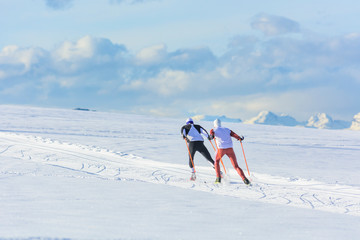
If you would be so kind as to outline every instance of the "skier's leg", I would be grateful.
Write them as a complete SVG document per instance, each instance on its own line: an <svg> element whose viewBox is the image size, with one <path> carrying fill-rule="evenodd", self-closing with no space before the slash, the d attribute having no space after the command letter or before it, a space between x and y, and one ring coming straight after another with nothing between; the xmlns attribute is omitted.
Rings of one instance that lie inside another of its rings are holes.
<svg viewBox="0 0 360 240"><path fill-rule="evenodd" d="M216 153L215 163L214 166L215 164L215 169L217 178L220 178L221 177L220 170L220 160L223 156L224 154L222 150L223 149L218 149Z"/></svg>
<svg viewBox="0 0 360 240"><path fill-rule="evenodd" d="M231 161L232 164L234 168L238 173L242 179L243 181L246 178L243 171L238 165L235 153L233 150L233 148L226 149L227 151L227 155Z"/></svg>
<svg viewBox="0 0 360 240"><path fill-rule="evenodd" d="M189 142L189 149L190 153L189 158L189 166L192 170L194 168L193 164L195 152L196 152L196 145L195 147L196 143L195 145L196 142Z"/></svg>
<svg viewBox="0 0 360 240"><path fill-rule="evenodd" d="M208 150L203 143L202 141L200 146L200 143L199 146L198 151L211 163L214 167L214 161L211 156Z"/></svg>

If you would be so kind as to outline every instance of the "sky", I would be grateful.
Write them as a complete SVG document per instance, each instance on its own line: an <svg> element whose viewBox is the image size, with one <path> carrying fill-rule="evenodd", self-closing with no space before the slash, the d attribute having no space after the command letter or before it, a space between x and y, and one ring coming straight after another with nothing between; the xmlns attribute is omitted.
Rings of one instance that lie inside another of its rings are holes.
<svg viewBox="0 0 360 240"><path fill-rule="evenodd" d="M0 104L13 104L50 107L73 108L79 107L100 110L113 110L122 112L184 118L196 115L221 115L246 120L265 110L280 114L288 114L303 122L316 113L327 113L334 119L351 121L354 115L360 112L360 35L359 22L360 2L354 0L278 1L256 0L252 1L234 0L75 0L0 0Z"/></svg>

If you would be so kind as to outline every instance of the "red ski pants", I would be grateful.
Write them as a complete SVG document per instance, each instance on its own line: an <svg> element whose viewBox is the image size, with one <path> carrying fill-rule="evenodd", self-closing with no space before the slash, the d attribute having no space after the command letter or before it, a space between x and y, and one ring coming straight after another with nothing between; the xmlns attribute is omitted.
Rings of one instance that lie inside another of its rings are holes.
<svg viewBox="0 0 360 240"><path fill-rule="evenodd" d="M218 149L217 152L215 162L215 166L216 176L219 177L220 177L220 159L225 155L227 155L231 161L232 164L235 169L243 180L245 179L245 177L244 173L240 167L238 165L235 153L233 149L234 148L228 148L226 149Z"/></svg>

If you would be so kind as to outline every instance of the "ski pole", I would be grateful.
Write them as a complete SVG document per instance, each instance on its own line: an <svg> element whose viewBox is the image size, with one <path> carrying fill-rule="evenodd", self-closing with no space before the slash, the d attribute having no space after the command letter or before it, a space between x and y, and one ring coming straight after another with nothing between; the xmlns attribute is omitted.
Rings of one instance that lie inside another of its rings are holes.
<svg viewBox="0 0 360 240"><path fill-rule="evenodd" d="M227 173L226 170L226 169L222 160L222 158L220 158L221 163L224 169L225 175ZM217 149L216 151L217 147L218 146L216 146L216 150L211 140L209 140L215 152L217 152Z"/></svg>
<svg viewBox="0 0 360 240"><path fill-rule="evenodd" d="M188 151L190 159L192 163L194 171L194 174L196 172L194 163L192 158L191 155L188 144L186 139L184 138Z"/></svg>
<svg viewBox="0 0 360 240"><path fill-rule="evenodd" d="M250 174L248 166L246 159L244 150L243 146L242 141L240 141L243 153L245 162L246 164L247 170L250 177Z"/></svg>

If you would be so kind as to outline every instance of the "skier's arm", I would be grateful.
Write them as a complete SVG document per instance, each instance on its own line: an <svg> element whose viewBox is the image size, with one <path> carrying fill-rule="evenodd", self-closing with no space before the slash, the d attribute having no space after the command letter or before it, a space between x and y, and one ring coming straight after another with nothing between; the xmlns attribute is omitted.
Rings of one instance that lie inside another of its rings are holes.
<svg viewBox="0 0 360 240"><path fill-rule="evenodd" d="M245 139L244 138L242 135L241 137L239 136L231 130L230 134L232 138L233 137L236 138L236 139L241 141Z"/></svg>
<svg viewBox="0 0 360 240"><path fill-rule="evenodd" d="M214 139L215 138L214 131L212 128L210 131L210 140Z"/></svg>
<svg viewBox="0 0 360 240"><path fill-rule="evenodd" d="M206 130L207 129L205 129L202 127L200 127L201 131L201 133L205 136L210 140L211 140L211 138L209 134Z"/></svg>
<svg viewBox="0 0 360 240"><path fill-rule="evenodd" d="M185 127L184 125L181 129L181 134L184 140L185 138L186 140L186 134L187 136L186 132Z"/></svg>

